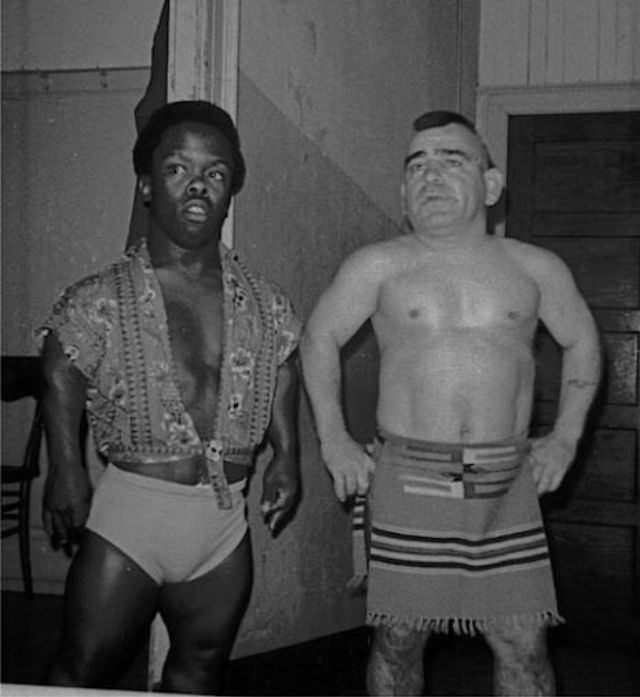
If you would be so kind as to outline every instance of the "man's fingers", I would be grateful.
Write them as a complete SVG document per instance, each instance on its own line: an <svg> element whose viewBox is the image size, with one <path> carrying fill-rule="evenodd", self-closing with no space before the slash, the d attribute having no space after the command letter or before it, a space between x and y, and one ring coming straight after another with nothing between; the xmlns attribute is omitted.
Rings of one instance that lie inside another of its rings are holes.
<svg viewBox="0 0 640 697"><path fill-rule="evenodd" d="M367 456L365 460L365 466L368 474L370 474L370 475L374 473L376 468L376 464L372 457L368 456Z"/></svg>
<svg viewBox="0 0 640 697"><path fill-rule="evenodd" d="M58 549L62 546L66 546L68 542L67 528L61 515L57 513L51 513L52 530L50 536L53 548Z"/></svg>
<svg viewBox="0 0 640 697"><path fill-rule="evenodd" d="M369 472L365 472L364 474L358 477L357 484L357 489L356 493L360 496L364 496L368 492L370 484L370 476Z"/></svg>

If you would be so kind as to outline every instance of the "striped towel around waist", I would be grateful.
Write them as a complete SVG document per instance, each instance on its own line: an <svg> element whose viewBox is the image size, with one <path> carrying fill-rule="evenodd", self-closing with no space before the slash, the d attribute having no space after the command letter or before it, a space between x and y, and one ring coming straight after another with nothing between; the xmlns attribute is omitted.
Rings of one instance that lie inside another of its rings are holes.
<svg viewBox="0 0 640 697"><path fill-rule="evenodd" d="M530 450L530 444L526 438L517 438L498 444L448 444L421 441L397 436L380 429L377 438L379 444L390 443L393 447L393 463L403 468L399 477L406 493L462 499L499 497L506 493L520 470L524 457Z"/></svg>

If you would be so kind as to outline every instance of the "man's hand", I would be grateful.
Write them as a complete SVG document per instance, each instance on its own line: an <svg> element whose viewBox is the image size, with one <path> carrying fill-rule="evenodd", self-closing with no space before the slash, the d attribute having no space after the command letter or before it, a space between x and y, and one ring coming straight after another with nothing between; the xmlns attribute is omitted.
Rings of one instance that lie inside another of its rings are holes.
<svg viewBox="0 0 640 697"><path fill-rule="evenodd" d="M364 448L352 439L348 439L322 444L322 455L326 465L333 478L335 494L341 502L345 502L347 498L356 495L363 496L367 494L375 468L375 464L373 460L367 453Z"/></svg>
<svg viewBox="0 0 640 697"><path fill-rule="evenodd" d="M301 497L301 488L299 466L296 458L283 455L276 455L266 468L263 479L263 488L261 504L260 508L264 521L273 537L277 536L280 531L293 515Z"/></svg>
<svg viewBox="0 0 640 697"><path fill-rule="evenodd" d="M552 432L546 436L536 439L532 439L532 449L529 455L528 460L532 467L532 472L538 495L540 496L554 491L559 487L575 456L576 444L564 439Z"/></svg>
<svg viewBox="0 0 640 697"><path fill-rule="evenodd" d="M66 472L56 473L50 471L45 484L42 519L44 527L54 549L63 549L69 557L72 553L72 545L78 543L89 513L92 494L92 490L88 475L84 469L72 473Z"/></svg>

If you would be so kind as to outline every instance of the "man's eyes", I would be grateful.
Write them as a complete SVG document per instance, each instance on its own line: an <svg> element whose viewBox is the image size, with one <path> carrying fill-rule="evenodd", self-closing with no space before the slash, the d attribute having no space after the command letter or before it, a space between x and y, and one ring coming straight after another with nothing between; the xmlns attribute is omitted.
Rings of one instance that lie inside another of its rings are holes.
<svg viewBox="0 0 640 697"><path fill-rule="evenodd" d="M176 163L170 163L166 165L166 169L167 173L172 174L177 174L187 171L183 164Z"/></svg>
<svg viewBox="0 0 640 697"><path fill-rule="evenodd" d="M218 182L225 182L228 176L226 170L215 168L206 171L204 175L207 179ZM170 175L179 175L186 174L188 170L186 166L180 163L168 163L165 167L165 171Z"/></svg>
<svg viewBox="0 0 640 697"><path fill-rule="evenodd" d="M429 161L415 161L409 164L408 168L409 174L418 174L423 172L428 168L430 163L440 168L450 170L457 169L465 166L467 162L464 158L457 156L446 156L448 157L434 159Z"/></svg>

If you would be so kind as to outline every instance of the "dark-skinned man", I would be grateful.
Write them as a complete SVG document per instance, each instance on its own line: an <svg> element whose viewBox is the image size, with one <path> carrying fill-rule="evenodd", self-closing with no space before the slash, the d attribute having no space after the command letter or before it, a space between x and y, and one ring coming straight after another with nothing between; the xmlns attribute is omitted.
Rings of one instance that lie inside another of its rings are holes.
<svg viewBox="0 0 640 697"><path fill-rule="evenodd" d="M41 329L47 389L44 404L50 463L43 503L43 521L55 547L80 542L66 581L63 637L48 679L54 685L111 686L159 611L167 627L170 644L160 686L163 691L214 694L220 691L223 670L248 601L252 580L251 544L246 518L245 491L257 448L268 438L274 454L263 475L262 515L275 535L294 513L300 494L296 417L299 391L296 350L300 328L289 301L278 288L250 270L238 254L221 243L221 231L231 200L244 183L245 166L235 125L225 111L205 101L173 102L155 111L139 135L133 151L134 169L151 222L145 239L114 264L68 288ZM77 434L85 408L97 447L108 463L94 492L82 463Z"/></svg>

